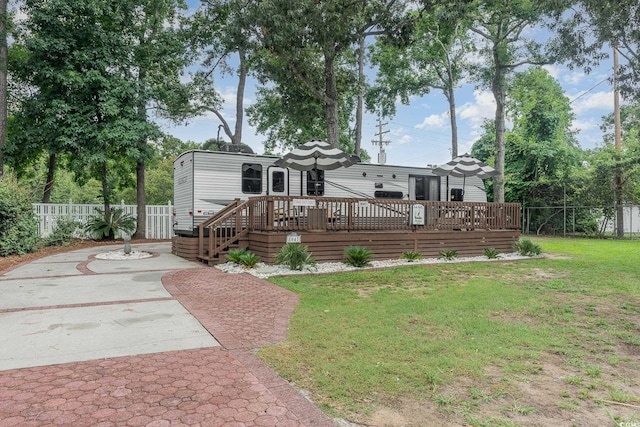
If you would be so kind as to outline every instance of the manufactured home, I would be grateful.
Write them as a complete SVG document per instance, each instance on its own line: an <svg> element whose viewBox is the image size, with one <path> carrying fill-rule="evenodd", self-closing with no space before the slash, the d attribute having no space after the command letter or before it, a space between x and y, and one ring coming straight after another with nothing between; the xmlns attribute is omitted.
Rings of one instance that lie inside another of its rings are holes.
<svg viewBox="0 0 640 427"><path fill-rule="evenodd" d="M192 150L182 154L174 161L174 233L179 236L197 236L199 224L232 202L236 199L246 200L255 196L319 196L330 197L432 201L487 202L483 180L477 177L457 178L436 176L429 168L357 163L348 168L342 168L330 171L300 171L278 167L273 164L281 157L238 152Z"/></svg>

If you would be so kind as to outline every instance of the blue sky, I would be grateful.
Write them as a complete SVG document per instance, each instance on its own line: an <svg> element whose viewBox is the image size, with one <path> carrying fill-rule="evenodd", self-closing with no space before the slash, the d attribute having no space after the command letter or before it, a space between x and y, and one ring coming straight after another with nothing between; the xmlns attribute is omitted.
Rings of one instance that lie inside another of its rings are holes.
<svg viewBox="0 0 640 427"><path fill-rule="evenodd" d="M450 160L450 132L447 103L443 95L437 90L424 97L413 97L409 106L399 105L395 118L382 120L389 124L383 128L389 131L384 137L391 142L386 146L387 164L410 166L425 166L429 164L440 164ZM555 65L546 67L552 76L558 80L571 103L575 116L573 127L578 132L577 138L582 148L592 148L602 141L599 125L603 116L613 111L613 92L607 79L607 63L588 75L578 70L570 70L565 67ZM489 90L478 88L471 84L465 84L457 90L457 111L460 154L469 151L482 132L481 125L485 119L492 119L495 111L493 96ZM212 113L193 119L186 125L164 127L165 131L183 140L202 142L210 138L216 138L219 121ZM376 115L368 114L364 118L362 147L370 153L372 163L376 163L379 149L371 143L378 131ZM224 99L223 115L232 123L235 112L235 88L233 79L227 78L215 81ZM262 137L245 121L243 130L244 142L250 145L256 153L263 153ZM245 106L251 105L255 100L255 84L249 84L245 96Z"/></svg>
<svg viewBox="0 0 640 427"><path fill-rule="evenodd" d="M412 98L409 106L398 105L396 117L382 120L388 124L383 128L389 131L384 137L391 142L385 147L387 164L410 166L422 166L445 163L451 159L450 148L450 133L447 102L441 92L434 91L426 96ZM607 79L611 73L612 62L605 62L589 74L560 65L553 65L545 67L560 84L571 103L575 116L573 128L577 132L577 138L582 148L593 148L602 141L600 127L601 117L613 111L613 91ZM459 144L459 154L469 152L473 143L478 139L482 132L481 125L485 119L494 119L495 104L490 90L478 88L473 84L464 84L456 91ZM212 113L190 120L186 126L164 126L164 131L184 140L203 142L210 138L216 138L220 122ZM234 123L236 80L228 76L216 78L216 87L224 99L223 114L232 127ZM363 135L362 146L371 156L371 163L377 163L379 148L371 143L378 131L377 116L366 114L363 123ZM245 118L243 130L243 141L251 146L256 153L264 153L262 142L265 138L250 127ZM255 81L250 80L247 86L244 103L245 108L255 102Z"/></svg>

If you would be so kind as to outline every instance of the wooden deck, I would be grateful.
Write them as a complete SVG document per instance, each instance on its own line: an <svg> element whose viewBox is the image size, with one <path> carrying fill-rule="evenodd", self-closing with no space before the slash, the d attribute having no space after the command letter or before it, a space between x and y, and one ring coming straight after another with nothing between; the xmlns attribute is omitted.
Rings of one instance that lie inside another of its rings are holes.
<svg viewBox="0 0 640 427"><path fill-rule="evenodd" d="M425 257L437 257L441 250L457 250L460 256L481 255L484 249L490 247L502 252L511 252L513 243L520 238L520 205L514 204L416 201L373 199L353 199L259 196L244 202L238 200L200 225L198 237L174 237L173 253L188 259L196 259L213 264L224 261L224 255L230 248L247 248L261 257L262 261L270 264L291 233L295 233L318 261L341 261L344 257L344 249L349 246L362 246L372 250L374 259L388 259L397 258L407 251L419 252Z"/></svg>
<svg viewBox="0 0 640 427"><path fill-rule="evenodd" d="M328 232L322 233L304 232L299 234L302 242L316 260L324 262L333 261L342 261L344 257L344 249L349 246L361 246L371 250L373 254L372 259L378 260L393 259L399 258L403 253L409 251L418 252L426 258L437 258L441 250L457 250L460 256L478 256L483 254L484 248L491 247L501 252L513 252L513 243L519 239L519 233L514 231L502 230L500 231L477 231L473 232L459 231L433 231L421 232L389 231ZM286 242L287 233L252 232L247 239L247 246L260 257L263 262L272 263L279 250Z"/></svg>

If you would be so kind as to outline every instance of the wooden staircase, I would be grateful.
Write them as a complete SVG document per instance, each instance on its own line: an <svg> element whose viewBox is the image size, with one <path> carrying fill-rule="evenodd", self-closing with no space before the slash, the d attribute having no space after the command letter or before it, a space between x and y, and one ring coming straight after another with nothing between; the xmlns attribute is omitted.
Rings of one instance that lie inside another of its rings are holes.
<svg viewBox="0 0 640 427"><path fill-rule="evenodd" d="M249 230L249 219L249 202L243 202L239 199L235 199L233 202L203 222L199 225L198 244L198 259L204 263L214 265L224 261L224 254L230 250L239 247L239 240L248 234Z"/></svg>

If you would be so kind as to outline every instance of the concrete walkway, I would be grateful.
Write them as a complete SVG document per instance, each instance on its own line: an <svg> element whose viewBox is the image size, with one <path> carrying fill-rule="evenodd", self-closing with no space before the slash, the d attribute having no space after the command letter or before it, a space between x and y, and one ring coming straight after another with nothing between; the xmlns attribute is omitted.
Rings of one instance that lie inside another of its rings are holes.
<svg viewBox="0 0 640 427"><path fill-rule="evenodd" d="M6 271L0 277L0 427L60 425L87 426L162 426L179 425L202 426L330 426L335 425L306 399L253 355L254 349L281 341L286 337L289 317L298 301L297 295L248 274L226 274L171 255L169 243L134 245L135 250L151 252L152 258L128 260L102 260L94 258L97 253L115 250L121 246L103 246L50 256Z"/></svg>

